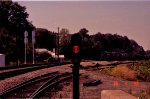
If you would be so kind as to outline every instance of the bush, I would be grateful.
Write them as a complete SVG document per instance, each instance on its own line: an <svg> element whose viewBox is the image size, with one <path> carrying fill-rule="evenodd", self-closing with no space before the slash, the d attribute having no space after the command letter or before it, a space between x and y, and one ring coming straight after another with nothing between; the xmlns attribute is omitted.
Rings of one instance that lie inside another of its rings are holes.
<svg viewBox="0 0 150 99"><path fill-rule="evenodd" d="M134 68L134 70L138 72L138 77L142 80L146 81L150 81L150 60L145 60L147 61L142 61L141 63L136 65Z"/></svg>
<svg viewBox="0 0 150 99"><path fill-rule="evenodd" d="M140 94L139 99L150 99L150 87L148 87L146 91L144 91L142 90Z"/></svg>
<svg viewBox="0 0 150 99"><path fill-rule="evenodd" d="M101 73L111 75L112 69L113 68L106 68L102 70Z"/></svg>
<svg viewBox="0 0 150 99"><path fill-rule="evenodd" d="M137 78L137 73L133 70L129 69L126 65L121 65L123 66L118 66L112 69L111 74L112 76L119 77L129 80L136 80Z"/></svg>

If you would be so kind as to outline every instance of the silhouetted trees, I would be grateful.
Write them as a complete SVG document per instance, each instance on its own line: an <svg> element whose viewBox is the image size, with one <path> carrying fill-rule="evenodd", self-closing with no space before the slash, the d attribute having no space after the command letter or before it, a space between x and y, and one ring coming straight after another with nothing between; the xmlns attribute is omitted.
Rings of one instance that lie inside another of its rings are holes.
<svg viewBox="0 0 150 99"><path fill-rule="evenodd" d="M56 43L55 36L56 38L56 33L46 30L48 29L37 28L36 31L36 48L47 48L45 49L51 50L56 47Z"/></svg>
<svg viewBox="0 0 150 99"><path fill-rule="evenodd" d="M138 58L143 55L145 55L145 53L143 47L139 46L134 40L129 40L127 36L121 36L116 34L112 34L108 33L108 34L97 33L97 34L91 36L91 38L93 42L94 46L93 47L93 54L96 59L100 56L103 56L105 53L105 56L109 54L112 59L116 57L118 57L118 59L122 59L120 58L123 57L129 58L129 56L131 56L133 60L133 58ZM137 56L139 57L134 57Z"/></svg>
<svg viewBox="0 0 150 99"><path fill-rule="evenodd" d="M88 34L88 30L85 28L81 28L83 29L80 29L78 33L79 33L82 39L82 55L84 59L105 60L111 60L116 59L114 60L123 59L143 59L145 54L143 47L139 46L136 42L136 41L128 39L128 37L126 36L121 36L117 34L110 34L112 33L103 34L99 32L97 34L91 35ZM62 30L63 32L61 33L61 37L63 37L63 38L60 45L61 53L67 55L68 57L69 52L70 40L71 34L67 33L69 32L65 33L65 31L66 30ZM64 36L65 35L67 36Z"/></svg>
<svg viewBox="0 0 150 99"><path fill-rule="evenodd" d="M69 34L69 30L65 28L62 28L59 34L59 41L60 45L59 43L60 47L60 54L64 54L65 52L65 56L68 57L69 57L70 52L69 54L68 51L69 53L69 48L71 40L71 35Z"/></svg>
<svg viewBox="0 0 150 99"><path fill-rule="evenodd" d="M26 8L20 5L16 2L8 1L0 1L0 40L0 53L6 54L6 60L11 61L17 60L19 57L19 59L23 59L24 45L23 38L24 40L24 32L25 30L29 32L29 36L31 36L31 32L34 27L27 19L28 17L28 13L26 12Z"/></svg>

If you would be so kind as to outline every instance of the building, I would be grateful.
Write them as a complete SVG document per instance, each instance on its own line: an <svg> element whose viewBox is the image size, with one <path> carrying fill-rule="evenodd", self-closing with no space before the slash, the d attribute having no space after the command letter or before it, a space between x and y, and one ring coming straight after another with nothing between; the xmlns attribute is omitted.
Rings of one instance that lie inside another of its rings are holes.
<svg viewBox="0 0 150 99"><path fill-rule="evenodd" d="M5 67L5 55L4 54L0 54L0 67Z"/></svg>

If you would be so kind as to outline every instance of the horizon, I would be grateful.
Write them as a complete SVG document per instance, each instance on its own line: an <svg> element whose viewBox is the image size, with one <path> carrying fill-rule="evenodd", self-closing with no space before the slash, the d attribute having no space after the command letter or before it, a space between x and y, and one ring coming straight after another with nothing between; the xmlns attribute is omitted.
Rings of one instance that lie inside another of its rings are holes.
<svg viewBox="0 0 150 99"><path fill-rule="evenodd" d="M49 30L50 31L54 31L56 32L58 27L60 27L60 29L65 28L69 30L71 34L74 33L78 32L81 28L85 28L90 31L87 34L92 35L100 32L104 34L108 33L121 35L122 36L126 36L130 39L131 39L135 40L138 44L144 48L144 50L148 50L150 45L149 46L150 39L149 41L150 33L149 35L150 30L149 28L150 24L150 20L149 19L150 15L149 11L150 7L150 2L148 1L143 1L137 0L141 2L128 1L106 1L108 2L102 1L82 1L84 2L77 1L73 2L73 1L69 2L65 1L66 2L56 1L58 2L52 1L54 2L48 1L37 1L39 2L33 1L19 1L18 3L23 6L26 6L26 10L29 15L28 21L32 21L33 25L37 28L44 28Z"/></svg>

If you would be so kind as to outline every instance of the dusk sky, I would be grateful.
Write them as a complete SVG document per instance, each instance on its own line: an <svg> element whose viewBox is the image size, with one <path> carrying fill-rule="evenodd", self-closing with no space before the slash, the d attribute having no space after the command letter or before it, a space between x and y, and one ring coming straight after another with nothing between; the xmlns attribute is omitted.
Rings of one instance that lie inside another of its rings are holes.
<svg viewBox="0 0 150 99"><path fill-rule="evenodd" d="M135 0L131 1L121 0L111 1L113 0L105 1L88 1L90 0L84 1L77 1L75 0L71 2L67 2L61 1L57 2L49 0L50 1L19 1L19 5L20 4L27 7L27 11L29 14L29 21L32 21L33 25L37 27L38 28L45 28L51 31L56 31L57 33L57 27L63 28L67 28L70 32L70 33L74 33L78 32L81 28L85 28L89 30L89 34L94 34L98 32L104 33L110 33L114 34L116 33L123 36L127 36L131 39L134 39L139 45L143 46L145 50L150 49L150 43L149 45L150 39L150 1ZM70 0L65 0L68 1Z"/></svg>

